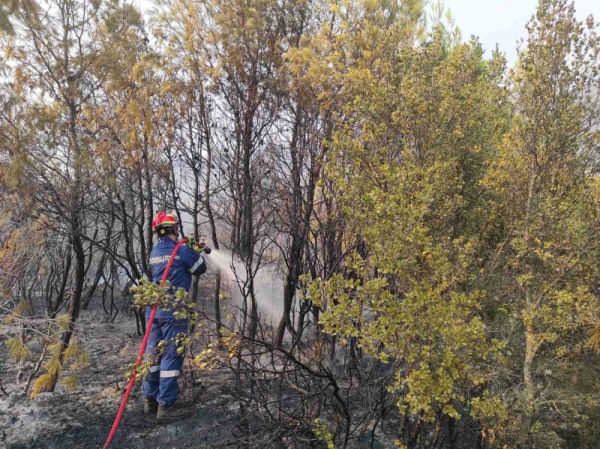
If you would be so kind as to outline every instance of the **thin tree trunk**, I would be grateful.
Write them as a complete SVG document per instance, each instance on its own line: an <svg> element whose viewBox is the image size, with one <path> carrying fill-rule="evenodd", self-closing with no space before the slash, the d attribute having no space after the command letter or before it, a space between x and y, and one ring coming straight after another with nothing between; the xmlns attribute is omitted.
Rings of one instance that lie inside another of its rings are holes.
<svg viewBox="0 0 600 449"><path fill-rule="evenodd" d="M523 376L527 405L523 422L522 432L520 436L519 444L526 444L527 438L532 422L532 415L534 410L535 392L533 377L533 366L534 358L538 348L533 327L530 318L526 323L526 332L525 339L526 343L524 364L523 369ZM532 157L526 207L524 240L528 246L531 238L530 232L530 228L536 180L536 170L535 159ZM526 287L525 296L525 306L527 313L531 312L534 306L530 287Z"/></svg>
<svg viewBox="0 0 600 449"><path fill-rule="evenodd" d="M65 264L65 266L59 292L57 296L56 303L52 303L51 296L50 299L50 306L49 315L52 319L56 318L56 314L57 314L61 304L62 304L66 289L67 282L70 277L70 272L72 261L72 253L73 252L69 251Z"/></svg>
<svg viewBox="0 0 600 449"><path fill-rule="evenodd" d="M144 134L144 147L142 155L144 163L144 175L147 192L146 193L146 206L148 211L146 219L146 240L145 251L143 254L145 257L145 262L149 261L150 253L153 247L153 238L152 223L154 216L154 206L153 202L154 200L152 180L152 176L150 171L148 153L148 138L145 132ZM149 277L151 276L149 264L147 268L147 273ZM143 239L142 234L139 238Z"/></svg>
<svg viewBox="0 0 600 449"><path fill-rule="evenodd" d="M215 315L217 338L220 340L222 336L221 329L222 329L221 316L220 298L221 278L221 272L219 268L216 269L215 292Z"/></svg>
<svg viewBox="0 0 600 449"><path fill-rule="evenodd" d="M290 315L292 307L293 301L294 296L296 288L296 281L289 274L286 278L286 282L284 288L284 307L283 314L278 327L275 340L275 346L279 348L282 345L285 333L286 328L291 327L291 320Z"/></svg>
<svg viewBox="0 0 600 449"><path fill-rule="evenodd" d="M71 296L69 308L70 321L67 331L62 334L62 346L60 358L60 364L64 364L64 353L70 343L75 327L75 323L80 313L81 301L85 272L85 256L80 235L76 230L73 243L73 247L76 258L75 283L75 288ZM52 383L48 391L53 392L58 381L58 375L53 378ZM76 215L75 222L75 228L79 230L78 219Z"/></svg>

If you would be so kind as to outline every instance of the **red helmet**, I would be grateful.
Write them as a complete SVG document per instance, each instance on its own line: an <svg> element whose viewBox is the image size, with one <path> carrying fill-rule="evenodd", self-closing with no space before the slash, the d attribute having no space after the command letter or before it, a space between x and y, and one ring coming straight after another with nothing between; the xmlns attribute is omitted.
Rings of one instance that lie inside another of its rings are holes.
<svg viewBox="0 0 600 449"><path fill-rule="evenodd" d="M152 223L152 231L157 233L161 236L167 234L173 233L177 234L177 219L174 215L163 212L159 212L156 216Z"/></svg>

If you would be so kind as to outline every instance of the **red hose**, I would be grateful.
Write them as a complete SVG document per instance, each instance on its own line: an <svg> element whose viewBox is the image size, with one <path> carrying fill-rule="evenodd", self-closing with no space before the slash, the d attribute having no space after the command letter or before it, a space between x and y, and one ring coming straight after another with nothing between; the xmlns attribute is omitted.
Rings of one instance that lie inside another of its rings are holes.
<svg viewBox="0 0 600 449"><path fill-rule="evenodd" d="M143 339L132 376L129 382L114 422L112 428L102 449L108 449L113 438L118 428L121 419L126 407L126 404L135 381L137 368L140 366L147 344L156 311L155 305L152 309L148 322L146 332ZM183 239L179 241L171 254L162 278L161 283L167 279L168 273L179 249L182 244L187 243L188 239Z"/></svg>

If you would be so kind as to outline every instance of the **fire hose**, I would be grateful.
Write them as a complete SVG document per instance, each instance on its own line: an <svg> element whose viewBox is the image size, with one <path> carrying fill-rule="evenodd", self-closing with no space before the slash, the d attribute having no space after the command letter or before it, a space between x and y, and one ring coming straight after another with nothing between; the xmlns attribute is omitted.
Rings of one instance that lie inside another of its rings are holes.
<svg viewBox="0 0 600 449"><path fill-rule="evenodd" d="M108 449L113 438L118 428L120 421L125 410L128 399L136 378L136 372L140 365L143 358L156 312L156 305L152 309L147 325L146 331L136 360L136 364L128 384L120 406L111 430L105 443L102 449ZM185 238L177 243L171 254L161 280L161 284L166 280L172 264L179 249L182 245L188 243L189 239ZM205 254L210 254L211 250L207 246L203 246ZM191 242L196 248L200 249L199 245L193 240Z"/></svg>

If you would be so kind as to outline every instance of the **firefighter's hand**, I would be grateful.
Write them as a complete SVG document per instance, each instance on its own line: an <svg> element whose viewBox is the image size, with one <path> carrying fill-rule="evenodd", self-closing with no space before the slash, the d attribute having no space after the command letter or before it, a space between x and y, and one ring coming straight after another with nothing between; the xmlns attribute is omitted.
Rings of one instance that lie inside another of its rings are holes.
<svg viewBox="0 0 600 449"><path fill-rule="evenodd" d="M188 240L186 244L189 248L197 252L201 253L206 251L207 247L205 243L197 241L197 240L191 237L184 237Z"/></svg>

